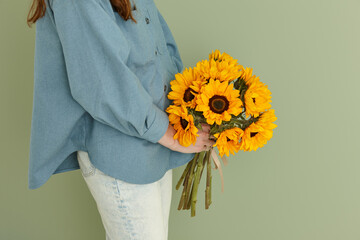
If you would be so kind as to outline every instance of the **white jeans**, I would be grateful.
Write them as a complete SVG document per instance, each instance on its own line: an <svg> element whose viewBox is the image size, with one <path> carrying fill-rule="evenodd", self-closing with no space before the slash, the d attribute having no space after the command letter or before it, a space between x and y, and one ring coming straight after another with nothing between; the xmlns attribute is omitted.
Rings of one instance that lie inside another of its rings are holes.
<svg viewBox="0 0 360 240"><path fill-rule="evenodd" d="M97 205L106 234L106 240L168 240L168 226L172 189L172 169L168 170L164 176L159 180L155 182L147 184L131 184L107 175L92 165L87 152L82 151L78 151L77 155L82 175Z"/></svg>

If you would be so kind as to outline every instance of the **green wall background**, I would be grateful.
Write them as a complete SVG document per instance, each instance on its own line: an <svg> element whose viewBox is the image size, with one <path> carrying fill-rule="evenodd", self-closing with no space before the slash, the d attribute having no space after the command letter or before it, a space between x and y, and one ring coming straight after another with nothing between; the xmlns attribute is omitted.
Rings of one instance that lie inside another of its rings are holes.
<svg viewBox="0 0 360 240"><path fill-rule="evenodd" d="M213 184L213 202L209 210L204 210L204 180L200 186L196 217L190 218L190 211L177 211L180 190L175 190L175 185L185 166L174 169L173 192L169 231L169 240L200 239L255 240L360 240L360 202L359 107L360 100L359 87L360 33L359 29L360 15L360 2L353 0L275 0L271 1L199 0L154 0L173 31L186 67L192 66L215 49L226 52L239 60L241 64L254 68L254 72L272 91L272 105L278 118L273 137L265 147L253 152L241 152L229 159L229 165L224 167L225 192L221 192L220 175L214 171ZM105 239L105 233L94 201L79 171L74 171L55 175L38 190L27 190L28 159L33 87L33 69L35 26L29 29L25 23L30 1L0 0L0 105L1 109L0 126L0 239L11 240Z"/></svg>

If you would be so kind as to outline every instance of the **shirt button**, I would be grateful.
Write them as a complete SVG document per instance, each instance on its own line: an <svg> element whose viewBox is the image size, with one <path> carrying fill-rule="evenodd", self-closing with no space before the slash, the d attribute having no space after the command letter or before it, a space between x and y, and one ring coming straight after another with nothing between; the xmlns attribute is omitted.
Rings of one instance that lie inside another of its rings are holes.
<svg viewBox="0 0 360 240"><path fill-rule="evenodd" d="M148 17L145 18L147 24L149 24L150 21Z"/></svg>
<svg viewBox="0 0 360 240"><path fill-rule="evenodd" d="M155 55L159 54L158 53L157 49L156 51L155 49Z"/></svg>
<svg viewBox="0 0 360 240"><path fill-rule="evenodd" d="M165 83L164 88L164 92L166 92L167 86Z"/></svg>

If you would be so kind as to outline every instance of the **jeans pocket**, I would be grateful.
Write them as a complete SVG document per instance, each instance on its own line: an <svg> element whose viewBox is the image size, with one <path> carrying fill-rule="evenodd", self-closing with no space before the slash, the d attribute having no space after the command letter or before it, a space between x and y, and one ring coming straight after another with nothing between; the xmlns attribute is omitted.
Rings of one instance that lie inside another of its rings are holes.
<svg viewBox="0 0 360 240"><path fill-rule="evenodd" d="M82 151L77 151L77 157L81 171L82 174L84 178L87 177L89 177L95 175L97 169L95 167L91 162L89 158L88 152Z"/></svg>

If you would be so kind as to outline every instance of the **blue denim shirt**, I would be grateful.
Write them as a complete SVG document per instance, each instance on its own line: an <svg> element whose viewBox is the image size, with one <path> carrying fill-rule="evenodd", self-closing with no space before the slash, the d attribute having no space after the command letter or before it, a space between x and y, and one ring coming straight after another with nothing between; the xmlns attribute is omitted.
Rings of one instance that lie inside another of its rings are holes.
<svg viewBox="0 0 360 240"><path fill-rule="evenodd" d="M169 121L165 108L171 103L167 98L171 82L175 74L183 70L183 64L175 41L167 24L152 0L135 0L136 9L132 13L137 22L123 20L113 8L109 0L47 0L46 15L37 21L36 26L33 109L31 127L28 185L29 189L35 189L47 182L52 175L79 169L76 150L87 151L94 166L110 176L130 183L145 184L159 180L167 170L183 165L190 161L194 155L170 150L156 142L166 133Z"/></svg>

